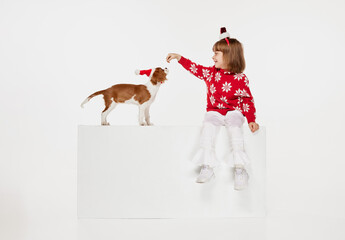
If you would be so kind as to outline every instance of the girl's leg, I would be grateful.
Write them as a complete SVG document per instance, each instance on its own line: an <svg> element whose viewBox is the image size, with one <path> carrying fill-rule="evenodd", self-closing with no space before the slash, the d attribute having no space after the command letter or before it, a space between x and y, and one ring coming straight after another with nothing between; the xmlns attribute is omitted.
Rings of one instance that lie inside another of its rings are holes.
<svg viewBox="0 0 345 240"><path fill-rule="evenodd" d="M244 117L241 112L240 112L236 110L234 111L228 112L225 118L225 123L230 139L230 141L232 149L232 158L227 159L227 163L231 165L232 166L241 166L243 167L249 164L249 159L247 155L244 150L244 141L242 129L242 126L245 121Z"/></svg>
<svg viewBox="0 0 345 240"><path fill-rule="evenodd" d="M237 190L241 190L247 187L249 176L245 168L249 163L249 159L247 155L244 150L244 141L242 129L242 126L245 120L242 114L238 111L230 111L226 116L226 127L228 132L230 136L230 140L232 147L232 155L231 153L232 158L228 159L228 164L234 166L234 176L235 180L234 189Z"/></svg>
<svg viewBox="0 0 345 240"><path fill-rule="evenodd" d="M216 157L215 152L215 141L220 129L220 126L224 124L224 117L220 114L216 112L207 112L205 115L199 145L199 149L196 155L192 161L196 164L200 166L207 165L212 168L213 168L220 164Z"/></svg>
<svg viewBox="0 0 345 240"><path fill-rule="evenodd" d="M204 183L208 181L213 177L214 177L214 173L213 168L220 164L219 163L216 157L215 150L215 142L221 125L224 124L224 117L216 112L207 112L205 115L199 146L200 147L196 155L193 159L194 163L202 167L199 175L195 181L199 183Z"/></svg>

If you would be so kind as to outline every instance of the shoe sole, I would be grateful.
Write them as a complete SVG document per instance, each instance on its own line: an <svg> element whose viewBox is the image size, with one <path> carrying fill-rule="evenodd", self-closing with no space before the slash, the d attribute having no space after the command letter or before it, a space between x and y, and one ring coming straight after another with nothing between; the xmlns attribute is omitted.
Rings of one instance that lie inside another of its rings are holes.
<svg viewBox="0 0 345 240"><path fill-rule="evenodd" d="M247 188L247 186L243 187L234 187L234 190L240 191L243 190Z"/></svg>
<svg viewBox="0 0 345 240"><path fill-rule="evenodd" d="M248 184L241 186L235 186L234 184L234 190L240 191L241 190L247 189L248 188Z"/></svg>

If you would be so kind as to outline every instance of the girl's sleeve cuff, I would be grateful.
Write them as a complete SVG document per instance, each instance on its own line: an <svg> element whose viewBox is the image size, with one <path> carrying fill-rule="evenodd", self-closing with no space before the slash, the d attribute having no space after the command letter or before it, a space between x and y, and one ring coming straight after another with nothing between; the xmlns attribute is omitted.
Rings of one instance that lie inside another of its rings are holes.
<svg viewBox="0 0 345 240"><path fill-rule="evenodd" d="M247 116L246 116L248 124L252 122L256 123L255 122L255 119L256 121L255 117Z"/></svg>
<svg viewBox="0 0 345 240"><path fill-rule="evenodd" d="M187 59L182 56L181 56L180 60L177 62L183 65L184 64L186 64Z"/></svg>

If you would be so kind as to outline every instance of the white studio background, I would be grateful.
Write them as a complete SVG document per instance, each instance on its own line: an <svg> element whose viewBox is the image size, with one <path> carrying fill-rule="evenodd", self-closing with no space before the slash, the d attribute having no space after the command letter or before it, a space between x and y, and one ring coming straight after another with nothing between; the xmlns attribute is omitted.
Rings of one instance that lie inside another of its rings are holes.
<svg viewBox="0 0 345 240"><path fill-rule="evenodd" d="M244 45L247 68L245 72L249 78L257 109L258 123L267 127L267 191L268 219L276 217L322 217L332 219L333 226L345 222L345 181L344 130L345 76L342 68L345 51L345 3L339 0L319 1L149 1L40 1L0 0L0 239L77 239L85 228L78 226L76 215L76 194L77 124L92 125L100 124L101 97L94 98L82 110L79 105L89 94L118 83L146 83L147 77L134 75L134 69L146 69L158 66L168 67L170 71L168 82L162 86L151 109L151 119L157 125L200 125L204 114L206 90L204 84L187 72L175 61L166 64L165 57L170 52L177 52L198 63L208 66L212 65L212 44L218 40L220 26L225 26L233 37L238 38ZM118 125L137 125L137 107L128 105L118 107L109 116L110 123ZM163 233L165 225L159 222L147 223L134 222L131 226L128 221L126 227L141 230L148 224L155 230L155 224ZM172 239L180 234L183 227L182 220L175 222L176 232L169 235ZM203 229L203 236L212 236L211 231L222 231L222 225L211 226L209 233ZM345 236L341 229L333 227L334 240ZM125 238L125 231L115 232L113 236ZM185 231L205 225L197 222ZM274 238L280 233L268 232L267 236ZM126 223L122 222L118 226L123 228ZM280 225L279 231L287 230Z"/></svg>

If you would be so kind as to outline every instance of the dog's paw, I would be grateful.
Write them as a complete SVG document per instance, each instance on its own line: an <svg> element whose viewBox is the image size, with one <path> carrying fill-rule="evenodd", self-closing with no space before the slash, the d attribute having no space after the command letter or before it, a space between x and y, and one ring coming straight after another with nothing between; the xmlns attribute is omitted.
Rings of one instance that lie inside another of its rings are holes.
<svg viewBox="0 0 345 240"><path fill-rule="evenodd" d="M155 125L151 122L146 125L150 126L154 126Z"/></svg>
<svg viewBox="0 0 345 240"><path fill-rule="evenodd" d="M102 123L102 126L110 126L110 123L106 122L108 123Z"/></svg>
<svg viewBox="0 0 345 240"><path fill-rule="evenodd" d="M148 125L144 122L139 124L141 125L139 126L146 126Z"/></svg>

